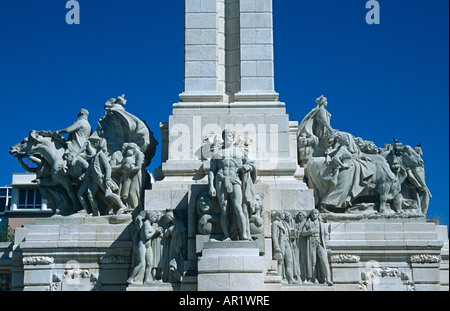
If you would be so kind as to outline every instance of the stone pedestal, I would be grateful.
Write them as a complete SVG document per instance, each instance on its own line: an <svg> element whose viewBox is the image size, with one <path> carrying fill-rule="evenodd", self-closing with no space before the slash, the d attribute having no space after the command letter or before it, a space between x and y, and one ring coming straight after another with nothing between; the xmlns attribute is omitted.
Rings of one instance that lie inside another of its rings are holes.
<svg viewBox="0 0 450 311"><path fill-rule="evenodd" d="M440 231L447 231L446 226L439 226L434 223L427 223L424 219L420 220L398 219L385 219L381 220L368 220L343 223L330 222L330 235L329 248L332 252L330 257L334 286L338 290L387 291L431 291L448 290L448 237L444 236Z"/></svg>
<svg viewBox="0 0 450 311"><path fill-rule="evenodd" d="M205 242L201 257L198 262L198 291L260 291L264 290L264 257L259 255L259 249L256 242Z"/></svg>
<svg viewBox="0 0 450 311"><path fill-rule="evenodd" d="M45 219L40 219L32 223L27 223L24 228L16 229L16 239L13 252L12 263L12 290L37 291L85 291L100 290L104 291L125 290L129 273L132 244L132 236L130 230L131 216L122 216L86 217L78 216L64 217L56 216Z"/></svg>
<svg viewBox="0 0 450 311"><path fill-rule="evenodd" d="M11 257L10 255L12 248L13 243L9 242L0 242L0 291L5 291L10 290L11 278Z"/></svg>

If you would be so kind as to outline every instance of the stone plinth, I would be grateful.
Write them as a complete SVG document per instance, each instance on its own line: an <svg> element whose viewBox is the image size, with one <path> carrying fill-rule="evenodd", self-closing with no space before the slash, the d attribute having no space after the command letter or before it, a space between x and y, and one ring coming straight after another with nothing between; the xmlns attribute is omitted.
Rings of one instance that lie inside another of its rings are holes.
<svg viewBox="0 0 450 311"><path fill-rule="evenodd" d="M264 257L260 256L257 242L206 242L200 258L198 262L198 291L260 291L264 290Z"/></svg>
<svg viewBox="0 0 450 311"><path fill-rule="evenodd" d="M431 291L448 290L448 238L443 236L441 232L445 227L421 220L385 219L381 221L368 220L355 222L339 223L330 223L330 235L329 248L332 252L330 257L333 280L337 289L346 290L379 291ZM443 277L446 273L447 277Z"/></svg>
<svg viewBox="0 0 450 311"><path fill-rule="evenodd" d="M132 246L132 238L130 224L132 216L117 216L90 217L78 216L64 217L56 216L25 224L24 228L16 229L16 239L12 259L12 290L37 291L85 291L100 290L104 291L125 290L130 266L130 257Z"/></svg>
<svg viewBox="0 0 450 311"><path fill-rule="evenodd" d="M10 255L12 248L13 243L9 242L0 242L0 291L5 291L10 289L11 279L11 259Z"/></svg>

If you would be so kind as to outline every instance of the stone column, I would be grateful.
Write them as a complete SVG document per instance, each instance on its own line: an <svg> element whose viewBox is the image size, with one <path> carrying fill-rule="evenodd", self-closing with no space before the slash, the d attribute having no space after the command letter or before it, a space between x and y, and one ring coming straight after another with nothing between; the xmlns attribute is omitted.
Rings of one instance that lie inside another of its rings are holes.
<svg viewBox="0 0 450 311"><path fill-rule="evenodd" d="M275 91L274 80L274 61L273 38L273 27L272 0L240 0L240 52L241 72L240 91L236 96L236 101L278 101L278 95Z"/></svg>
<svg viewBox="0 0 450 311"><path fill-rule="evenodd" d="M221 18L219 18L219 9L223 12L223 1L213 0L185 0L185 69L184 92L180 96L180 100L184 102L223 101L224 90L223 85L218 82L224 80L219 71L220 67L219 53L220 47L223 44L219 34L224 32Z"/></svg>

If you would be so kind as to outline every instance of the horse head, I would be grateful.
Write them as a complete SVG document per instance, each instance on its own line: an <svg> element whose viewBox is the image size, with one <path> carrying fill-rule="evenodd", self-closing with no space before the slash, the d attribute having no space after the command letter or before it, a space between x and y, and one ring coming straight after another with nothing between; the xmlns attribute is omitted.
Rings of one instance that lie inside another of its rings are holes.
<svg viewBox="0 0 450 311"><path fill-rule="evenodd" d="M38 152L38 142L35 138L35 133L32 133L35 131L31 131L29 136L25 138L21 141L9 149L9 153L15 157L22 156L30 155Z"/></svg>
<svg viewBox="0 0 450 311"><path fill-rule="evenodd" d="M408 169L413 169L419 167L423 167L424 163L422 159L418 153L411 147L409 146L405 146L401 154L401 161L404 167Z"/></svg>
<svg viewBox="0 0 450 311"><path fill-rule="evenodd" d="M49 131L43 131L39 132L34 130L29 133L29 136L24 139L20 142L9 149L9 153L15 157L37 154L41 154L49 163L53 163L54 159L61 158L63 153L67 146L66 142L62 137L55 135Z"/></svg>

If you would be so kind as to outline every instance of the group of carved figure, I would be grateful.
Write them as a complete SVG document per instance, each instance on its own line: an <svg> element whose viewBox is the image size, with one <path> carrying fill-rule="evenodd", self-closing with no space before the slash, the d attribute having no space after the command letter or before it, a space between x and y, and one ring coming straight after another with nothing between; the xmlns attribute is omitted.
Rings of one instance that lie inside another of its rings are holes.
<svg viewBox="0 0 450 311"><path fill-rule="evenodd" d="M85 213L95 215L121 214L141 210L143 202L143 191L150 184L149 176L145 169L149 165L158 144L145 123L126 111L123 106L127 103L124 96L109 100L105 105L106 114L98 121L98 129L93 133L88 120L89 112L85 109L80 110L77 121L71 126L65 129L53 132L49 131L31 131L29 136L14 146L10 148L10 154L17 158L25 170L36 174L36 181L43 198L47 200L49 207L57 214L68 216L78 213ZM68 139L63 138L63 134L68 134Z"/></svg>
<svg viewBox="0 0 450 311"><path fill-rule="evenodd" d="M88 119L88 110L80 110L77 121L70 127L55 132L45 131L31 131L27 138L10 148L10 152L28 172L34 172L41 193L55 213L67 216L77 213L103 215L132 213L136 230L133 240L132 271L128 280L129 284L147 284L155 282L180 282L184 273L184 263L187 253L187 226L171 211L160 212L143 210L143 191L149 188L149 175L145 169L150 164L158 144L144 121L125 111L124 106L126 102L124 95L105 103L106 114L98 121L98 128L93 134ZM308 215L302 211L293 218L289 212L271 209L272 225L273 259L277 261L279 274L290 284L324 283L332 286L327 246L329 228L323 223L320 213L360 213L372 209L384 214L394 213L401 214L408 210L409 215L426 215L431 194L426 186L421 147L405 146L399 142L379 148L374 143L334 129L330 125L330 115L326 109L327 101L323 96L317 99L317 106L301 122L298 133L299 163L305 170L305 179L309 187L314 189L316 206ZM236 133L225 129L221 139L217 134L210 145L211 156L207 190L199 194L196 198L197 234L222 236L224 241L252 241L264 232L264 194L256 192L257 170L255 163L249 159L246 147L249 142L236 137Z"/></svg>
<svg viewBox="0 0 450 311"><path fill-rule="evenodd" d="M178 283L182 280L184 269L184 262L187 258L187 232L186 227L182 221L174 215L174 211L167 211L163 213L145 210L138 214L135 220L136 232L133 238L132 267L134 267L128 280L128 284L150 284L155 282Z"/></svg>
<svg viewBox="0 0 450 311"><path fill-rule="evenodd" d="M421 145L415 147L405 146L396 140L394 144L386 144L383 148L379 148L372 142L332 128L330 124L331 115L325 108L328 104L326 98L322 96L316 100L318 106L310 112L300 124L298 134L299 158L299 164L305 168L305 179L309 187L313 189L315 193L316 207L322 212L347 213L361 213L371 209L383 214L392 213L414 215L426 215L431 194L425 182L425 177Z"/></svg>
<svg viewBox="0 0 450 311"><path fill-rule="evenodd" d="M272 212L272 233L273 259L277 261L278 267L278 272L284 281L290 284L323 284L332 285L327 245L329 238L328 226L321 220L319 210L314 209L307 215L306 211L301 211L293 218L290 212L281 210Z"/></svg>

